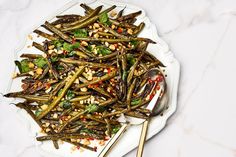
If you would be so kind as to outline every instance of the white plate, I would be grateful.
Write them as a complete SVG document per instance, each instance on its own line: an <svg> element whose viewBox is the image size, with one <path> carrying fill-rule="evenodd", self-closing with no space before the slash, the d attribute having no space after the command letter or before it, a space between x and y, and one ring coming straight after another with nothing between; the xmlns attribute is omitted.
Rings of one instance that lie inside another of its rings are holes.
<svg viewBox="0 0 236 157"><path fill-rule="evenodd" d="M137 11L142 9L142 15L137 18L136 24L139 24L141 22L145 22L146 26L139 36L149 38L157 42L157 44L153 44L148 47L148 51L154 55L166 65L165 72L167 76L166 81L167 81L169 96L169 108L165 111L163 116L159 116L154 118L151 122L148 132L147 138L150 138L164 128L167 119L176 111L178 82L179 80L180 66L178 61L174 57L173 53L169 49L167 44L163 40L158 37L157 31L155 25L151 23L149 19L146 15L143 9L133 5L106 0L91 0L85 2L93 8L102 5L106 8L114 4L118 7L114 10L118 11L126 7L124 14ZM33 36L33 40L37 42L42 42L45 38L37 38L35 34L31 32L37 28L44 30L40 26L46 20L50 21L54 19L56 15L63 14L68 14L72 13L77 14L83 14L84 10L80 6L81 1L76 0L71 2L66 5L61 9L55 13L49 18L45 19L35 27L30 30L26 35L25 41L21 42L15 52L15 59L20 59L19 56L23 53L41 53L40 51L34 48L28 48L26 47L32 44L32 40L30 40L26 37L30 34ZM97 153L89 151L80 152L79 150L71 152L71 144L65 144L61 145L59 150L54 149L52 142L44 142L42 143L35 140L35 144L40 152L43 156L52 157L96 157L102 149L102 147L98 147ZM141 126L132 126L126 131L122 137L109 154L110 157L120 157L126 154L137 146L141 129ZM31 136L35 137L39 132L39 128L31 118L22 110L18 110L17 112L24 120L27 124L29 128L29 132ZM11 81L8 92L19 91L21 88L21 84L20 79L16 79Z"/></svg>

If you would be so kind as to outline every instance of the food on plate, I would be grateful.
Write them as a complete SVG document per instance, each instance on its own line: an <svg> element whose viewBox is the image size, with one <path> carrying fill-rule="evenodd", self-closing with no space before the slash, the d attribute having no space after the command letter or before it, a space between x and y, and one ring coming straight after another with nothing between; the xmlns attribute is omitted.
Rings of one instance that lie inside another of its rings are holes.
<svg viewBox="0 0 236 157"><path fill-rule="evenodd" d="M94 9L84 4L80 6L85 9L85 15L80 15L72 14L56 16L56 20L44 23L41 27L33 32L44 39L43 43L32 42L32 46L43 52L39 54L33 54L25 53L20 56L23 59L14 61L19 70L14 77L22 77L22 91L5 94L6 97L20 98L25 100L15 105L18 107L25 110L35 121L41 128L45 135L35 138L39 141L43 141L52 140L55 147L59 149L58 140L68 142L78 147L82 147L92 151L96 151L96 146L90 144L90 140L100 140L101 145L120 129L121 125L117 118L122 114L145 119L151 112L143 107L149 103L155 93L150 91L152 83L149 78L144 77L148 70L155 67L164 66L157 58L147 51L148 44L156 44L153 40L138 36L145 26L143 22L137 25L133 24L142 12L138 11L123 16L124 8L118 14L113 11L116 7L115 5L105 9L101 5ZM159 76L156 81L161 81L165 77ZM144 90L141 88L148 83Z"/></svg>

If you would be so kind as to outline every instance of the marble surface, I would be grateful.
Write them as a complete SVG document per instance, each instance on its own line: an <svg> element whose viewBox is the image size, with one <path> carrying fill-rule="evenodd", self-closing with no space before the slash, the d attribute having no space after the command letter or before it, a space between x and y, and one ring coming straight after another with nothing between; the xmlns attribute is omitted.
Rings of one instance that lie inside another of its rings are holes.
<svg viewBox="0 0 236 157"><path fill-rule="evenodd" d="M206 157L236 157L236 104L234 100L236 84L236 43L236 0L147 0L143 1L133 0L118 0L137 5L143 8L151 19L157 26L160 36L169 44L171 49L181 64L181 75L178 98L178 106L177 111L169 120L164 130L147 142L145 146L144 157L197 157L201 156ZM1 49L0 56L0 93L5 93L8 82L11 77L11 72L14 68L12 60L14 56L13 51L18 42L24 39L24 33L41 20L67 3L69 1L63 0L0 0L0 45ZM27 127L23 126L23 122L14 114L15 107L2 102L6 100L0 96L0 155L6 157L41 157L33 145L33 138L30 138L27 133ZM135 156L135 149L124 157L131 157Z"/></svg>

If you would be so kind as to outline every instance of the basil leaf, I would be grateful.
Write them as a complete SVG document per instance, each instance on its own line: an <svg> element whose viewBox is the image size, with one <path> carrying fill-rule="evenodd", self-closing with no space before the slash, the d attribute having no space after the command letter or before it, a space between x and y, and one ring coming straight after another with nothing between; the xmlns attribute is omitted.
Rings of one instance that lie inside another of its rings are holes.
<svg viewBox="0 0 236 157"><path fill-rule="evenodd" d="M99 54L106 55L111 53L111 50L103 46L97 46L97 51Z"/></svg>
<svg viewBox="0 0 236 157"><path fill-rule="evenodd" d="M86 29L76 29L73 33L75 37L79 37L84 38L88 36L88 33Z"/></svg>
<svg viewBox="0 0 236 157"><path fill-rule="evenodd" d="M43 68L47 63L46 59L42 57L35 59L34 62L35 65L40 68Z"/></svg>

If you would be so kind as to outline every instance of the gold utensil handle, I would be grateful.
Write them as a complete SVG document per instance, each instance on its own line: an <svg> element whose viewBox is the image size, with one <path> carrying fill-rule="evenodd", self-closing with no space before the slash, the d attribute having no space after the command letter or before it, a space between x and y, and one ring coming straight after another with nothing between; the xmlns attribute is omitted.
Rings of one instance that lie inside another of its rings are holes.
<svg viewBox="0 0 236 157"><path fill-rule="evenodd" d="M145 143L147 132L149 124L149 120L150 121L148 118L147 120L145 120L144 124L143 122L142 130L139 141L139 143L137 151L136 157L142 157L144 145Z"/></svg>
<svg viewBox="0 0 236 157"><path fill-rule="evenodd" d="M128 125L129 124L123 124L121 128L119 130L112 138L108 143L103 149L99 155L98 157L105 157L112 148L116 143L121 135L124 133Z"/></svg>

